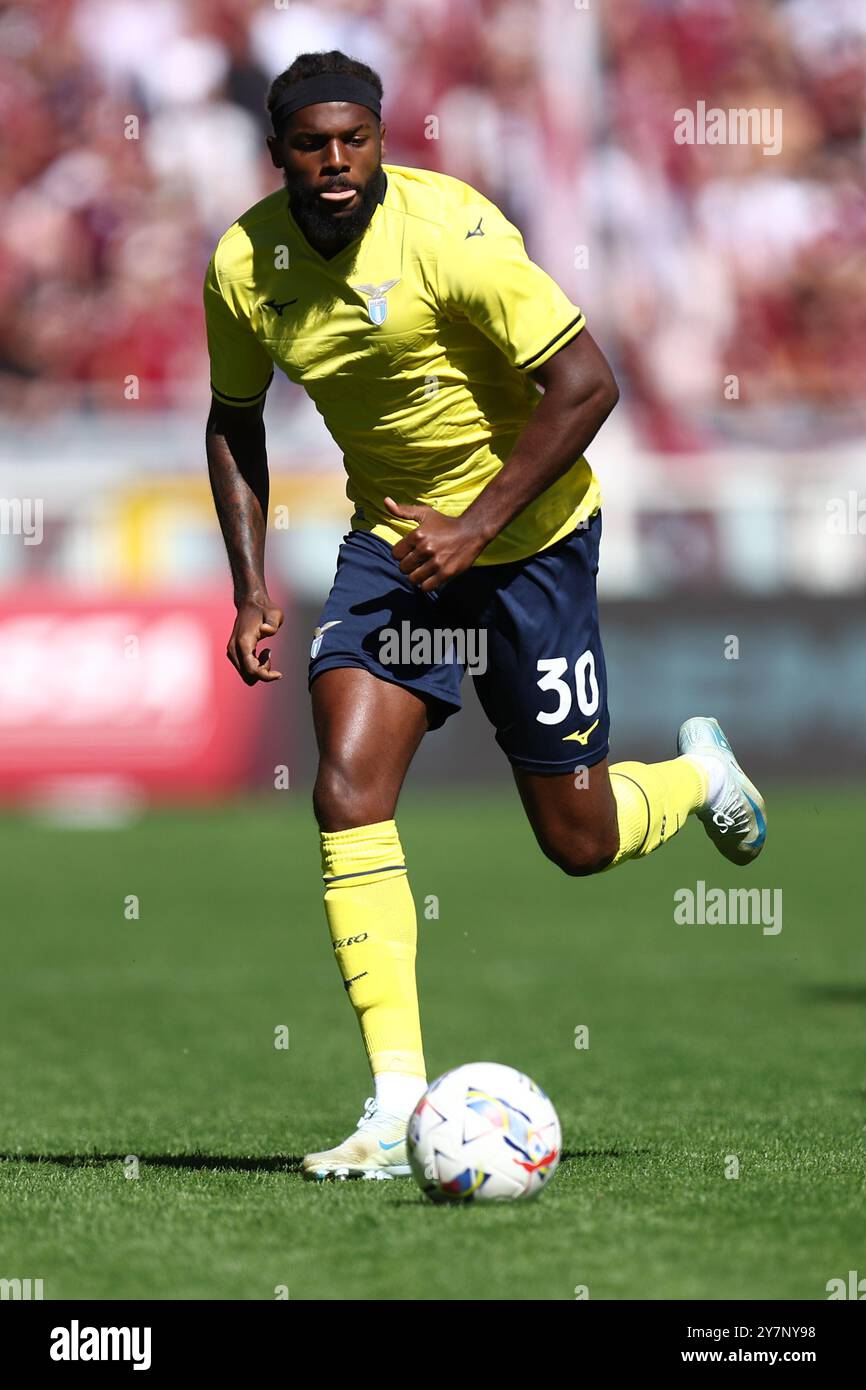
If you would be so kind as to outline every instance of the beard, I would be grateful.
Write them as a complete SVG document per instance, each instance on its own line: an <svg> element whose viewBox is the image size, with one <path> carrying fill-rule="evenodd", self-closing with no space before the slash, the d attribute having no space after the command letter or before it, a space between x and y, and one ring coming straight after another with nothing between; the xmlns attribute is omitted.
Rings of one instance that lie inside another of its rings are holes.
<svg viewBox="0 0 866 1390"><path fill-rule="evenodd" d="M319 198L319 190L293 185L284 170L284 181L289 194L289 205L295 220L309 242L325 257L334 255L363 234L370 222L381 197L385 179L381 162L377 171L372 175L363 189L357 189L357 185L341 180L339 185L355 187L358 194L358 204L349 212L336 217Z"/></svg>

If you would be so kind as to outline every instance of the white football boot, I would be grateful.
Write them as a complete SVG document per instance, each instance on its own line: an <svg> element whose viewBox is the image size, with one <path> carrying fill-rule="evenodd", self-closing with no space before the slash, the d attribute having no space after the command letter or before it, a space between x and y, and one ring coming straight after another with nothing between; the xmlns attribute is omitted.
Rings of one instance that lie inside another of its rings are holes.
<svg viewBox="0 0 866 1390"><path fill-rule="evenodd" d="M677 744L679 754L694 756L701 760L715 760L721 775L710 781L719 785L717 791L697 813L713 843L725 858L737 865L743 866L755 859L763 847L767 828L765 803L761 795L737 763L732 749L717 720L711 717L694 716L680 727Z"/></svg>
<svg viewBox="0 0 866 1390"><path fill-rule="evenodd" d="M302 1159L301 1172L305 1179L316 1180L356 1178L382 1180L411 1175L406 1146L409 1115L398 1115L381 1109L374 1097L365 1100L364 1113L358 1122L355 1132L341 1144L330 1150L308 1154Z"/></svg>

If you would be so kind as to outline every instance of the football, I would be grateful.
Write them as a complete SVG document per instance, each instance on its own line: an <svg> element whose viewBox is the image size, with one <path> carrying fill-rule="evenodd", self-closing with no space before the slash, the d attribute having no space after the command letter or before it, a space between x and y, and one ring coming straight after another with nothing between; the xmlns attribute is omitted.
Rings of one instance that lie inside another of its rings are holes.
<svg viewBox="0 0 866 1390"><path fill-rule="evenodd" d="M446 1073L432 1083L416 1107L409 1121L407 1147L412 1174L422 1191L435 1202L463 1202L483 1200L510 1200L534 1197L550 1182L558 1165L561 1149L561 1129L554 1106L544 1091L530 1077L502 1063L480 1062L461 1066Z"/></svg>

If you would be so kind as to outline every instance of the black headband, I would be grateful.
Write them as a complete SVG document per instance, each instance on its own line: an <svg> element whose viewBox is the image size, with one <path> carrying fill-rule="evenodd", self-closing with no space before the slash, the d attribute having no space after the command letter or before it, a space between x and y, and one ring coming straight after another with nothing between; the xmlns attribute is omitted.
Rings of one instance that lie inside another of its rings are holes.
<svg viewBox="0 0 866 1390"><path fill-rule="evenodd" d="M279 97L274 106L271 115L275 134L280 135L288 117L297 110L307 106L327 102L349 102L367 107L379 118L381 110L381 100L374 86L365 79L351 75L336 73L323 73L296 82Z"/></svg>

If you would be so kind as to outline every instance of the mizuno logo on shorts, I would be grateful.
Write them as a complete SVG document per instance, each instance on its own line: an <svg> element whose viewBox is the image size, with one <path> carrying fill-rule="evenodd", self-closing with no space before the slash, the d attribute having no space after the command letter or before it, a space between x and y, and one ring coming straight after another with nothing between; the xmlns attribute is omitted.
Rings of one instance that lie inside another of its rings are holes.
<svg viewBox="0 0 866 1390"><path fill-rule="evenodd" d="M576 731L571 734L564 736L563 741L576 741L582 745L586 746L589 736L599 724L599 719L596 719L592 725L584 731Z"/></svg>

